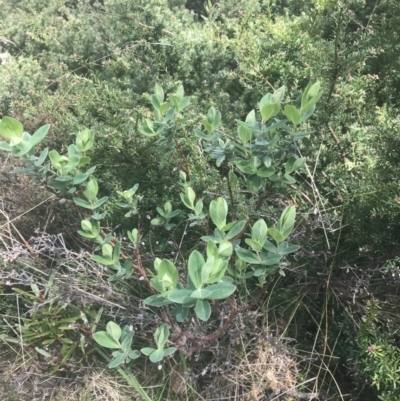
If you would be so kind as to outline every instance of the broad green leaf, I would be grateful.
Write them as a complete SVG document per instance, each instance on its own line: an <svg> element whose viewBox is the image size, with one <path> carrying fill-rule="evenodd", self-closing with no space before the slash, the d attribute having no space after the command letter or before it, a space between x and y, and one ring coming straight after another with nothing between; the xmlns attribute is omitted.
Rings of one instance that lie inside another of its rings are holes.
<svg viewBox="0 0 400 401"><path fill-rule="evenodd" d="M281 232L275 228L270 228L268 229L268 233L278 244L281 243L284 239L284 238Z"/></svg>
<svg viewBox="0 0 400 401"><path fill-rule="evenodd" d="M263 246L265 242L267 237L268 229L267 225L263 219L259 219L253 226L252 228L251 235L252 240L253 240L259 243Z"/></svg>
<svg viewBox="0 0 400 401"><path fill-rule="evenodd" d="M301 158L297 158L292 156L287 161L285 165L285 172L286 174L290 174L294 171L300 168L305 164L306 160L306 158L305 157Z"/></svg>
<svg viewBox="0 0 400 401"><path fill-rule="evenodd" d="M142 355L141 354L138 350L131 350L128 355L129 358L133 360L138 358Z"/></svg>
<svg viewBox="0 0 400 401"><path fill-rule="evenodd" d="M118 352L118 355L116 352L114 359L113 358L109 364L108 363L108 368L112 369L113 368L117 367L123 363L125 363L124 362L126 358L126 354L122 352Z"/></svg>
<svg viewBox="0 0 400 401"><path fill-rule="evenodd" d="M76 144L70 143L72 144L68 146L68 154L69 156L76 155L74 156L79 156L79 150L78 146L74 145Z"/></svg>
<svg viewBox="0 0 400 401"><path fill-rule="evenodd" d="M79 164L80 158L78 155L74 154L73 154L69 156L68 157L68 161L66 165L64 167L64 172L67 173L71 171Z"/></svg>
<svg viewBox="0 0 400 401"><path fill-rule="evenodd" d="M291 185L295 183L296 183L296 179L290 175L286 174L285 174L282 179L282 183L289 185Z"/></svg>
<svg viewBox="0 0 400 401"><path fill-rule="evenodd" d="M215 161L217 167L220 167L225 159L226 157L225 153L223 154L219 154L216 159L216 163Z"/></svg>
<svg viewBox="0 0 400 401"><path fill-rule="evenodd" d="M231 222L227 224L220 229L220 231L222 232L222 238L220 239L224 238L224 234L223 234L225 231L229 231L235 224L235 222Z"/></svg>
<svg viewBox="0 0 400 401"><path fill-rule="evenodd" d="M286 105L284 109L285 114L286 116L295 126L299 124L301 120L301 115L299 110L295 107L291 105Z"/></svg>
<svg viewBox="0 0 400 401"><path fill-rule="evenodd" d="M185 190L185 194L180 194L181 198L183 202L189 209L194 210L194 202L196 197L195 193L191 187L187 187Z"/></svg>
<svg viewBox="0 0 400 401"><path fill-rule="evenodd" d="M223 282L220 283L214 284L207 287L207 290L212 293L206 297L207 299L214 300L219 300L228 298L231 295L235 292L236 288L237 287L229 283Z"/></svg>
<svg viewBox="0 0 400 401"><path fill-rule="evenodd" d="M101 198L97 200L94 200L93 203L93 207L96 209L103 205L108 199L108 197L106 196Z"/></svg>
<svg viewBox="0 0 400 401"><path fill-rule="evenodd" d="M308 101L309 99L308 93L313 85L310 81L305 90L303 92L301 102L301 109L304 109L304 107Z"/></svg>
<svg viewBox="0 0 400 401"><path fill-rule="evenodd" d="M256 254L246 249L240 248L236 248L235 251L238 257L242 260L248 263L253 264L260 264L260 261Z"/></svg>
<svg viewBox="0 0 400 401"><path fill-rule="evenodd" d="M277 250L278 253L282 255L286 255L294 252L301 248L297 245L293 245L289 246L287 242L285 241L281 244L280 244Z"/></svg>
<svg viewBox="0 0 400 401"><path fill-rule="evenodd" d="M197 216L201 215L203 208L203 203L201 199L198 201L197 201L194 209L195 213Z"/></svg>
<svg viewBox="0 0 400 401"><path fill-rule="evenodd" d="M109 244L104 244L102 247L102 252L104 257L111 259L112 259L113 249L111 245Z"/></svg>
<svg viewBox="0 0 400 401"><path fill-rule="evenodd" d="M205 263L205 261L202 255L196 250L195 250L190 254L188 262L188 269L189 275L193 283L196 288L201 288L202 284L202 268Z"/></svg>
<svg viewBox="0 0 400 401"><path fill-rule="evenodd" d="M218 249L214 241L210 240L207 243L207 257L214 257L214 258L218 257Z"/></svg>
<svg viewBox="0 0 400 401"><path fill-rule="evenodd" d="M262 97L262 98L259 103L259 108L260 110L267 105L269 105L271 103L271 99L272 95L273 94L269 93Z"/></svg>
<svg viewBox="0 0 400 401"><path fill-rule="evenodd" d="M146 305L158 307L164 306L172 303L172 301L166 298L161 295L152 295L144 300L144 302ZM189 294L190 292L192 290L189 290Z"/></svg>
<svg viewBox="0 0 400 401"><path fill-rule="evenodd" d="M14 148L7 143L5 142L0 142L0 149L6 151L10 151L8 152L12 151L12 148Z"/></svg>
<svg viewBox="0 0 400 401"><path fill-rule="evenodd" d="M19 149L18 145L19 146L24 140L24 137L12 137L10 141L10 145L14 148ZM25 137L25 132L24 135Z"/></svg>
<svg viewBox="0 0 400 401"><path fill-rule="evenodd" d="M161 119L161 114L159 114L160 111L161 103L157 97L156 95L151 95L150 98L150 100L154 108L158 113L158 114L155 114L155 118L157 119Z"/></svg>
<svg viewBox="0 0 400 401"><path fill-rule="evenodd" d="M242 220L238 222L229 230L229 231L226 235L226 239L229 240L233 239L242 232L242 231L246 224L246 220Z"/></svg>
<svg viewBox="0 0 400 401"><path fill-rule="evenodd" d="M246 238L245 241L245 243L251 247L255 252L260 252L262 248L262 244L258 242L248 238Z"/></svg>
<svg viewBox="0 0 400 401"><path fill-rule="evenodd" d="M85 173L80 173L82 174L79 174L74 177L73 178L73 185L78 185L82 183L88 178L89 174Z"/></svg>
<svg viewBox="0 0 400 401"><path fill-rule="evenodd" d="M253 110L248 113L246 117L245 122L250 125L254 125L256 122L256 116L254 108Z"/></svg>
<svg viewBox="0 0 400 401"><path fill-rule="evenodd" d="M82 220L81 222L81 226L84 231L86 231L91 232L92 230L92 225L90 221L88 220Z"/></svg>
<svg viewBox="0 0 400 401"><path fill-rule="evenodd" d="M87 209L94 210L95 208L88 202L80 198L74 197L73 196L73 200L75 204L79 206Z"/></svg>
<svg viewBox="0 0 400 401"><path fill-rule="evenodd" d="M223 258L228 258L232 255L233 249L232 243L230 241L226 241L224 240L220 242L218 250L218 255Z"/></svg>
<svg viewBox="0 0 400 401"><path fill-rule="evenodd" d="M164 97L165 97L163 89L158 83L155 84L154 93L158 100L161 105L164 101Z"/></svg>
<svg viewBox="0 0 400 401"><path fill-rule="evenodd" d="M304 106L304 108L302 105L301 111L303 112L309 109L315 105L319 100L321 97L323 93L324 92L319 92L318 94L314 96L309 100L307 102Z"/></svg>
<svg viewBox="0 0 400 401"><path fill-rule="evenodd" d="M235 267L240 271L244 271L247 266L246 262L240 259L241 258L236 258L235 263Z"/></svg>
<svg viewBox="0 0 400 401"><path fill-rule="evenodd" d="M263 275L266 271L265 267L252 267L252 268L254 271L253 275L255 276L253 277L259 277Z"/></svg>
<svg viewBox="0 0 400 401"><path fill-rule="evenodd" d="M270 104L269 104L263 107L260 111L262 118L263 121L265 122L279 113L281 107L280 104L274 103Z"/></svg>
<svg viewBox="0 0 400 401"><path fill-rule="evenodd" d="M175 95L179 102L183 99L184 95L184 90L183 85L179 85L179 86L175 94Z"/></svg>
<svg viewBox="0 0 400 401"><path fill-rule="evenodd" d="M115 244L112 255L112 260L113 258L114 262L117 262L119 258L121 249L121 244L118 240Z"/></svg>
<svg viewBox="0 0 400 401"><path fill-rule="evenodd" d="M164 281L158 277L154 277L150 279L151 286L158 292L160 293L164 293L167 290Z"/></svg>
<svg viewBox="0 0 400 401"><path fill-rule="evenodd" d="M207 290L209 289L201 288L203 289L200 289L193 291L190 295L191 298L200 299L204 299L211 295L211 291Z"/></svg>
<svg viewBox="0 0 400 401"><path fill-rule="evenodd" d="M94 143L94 134L91 130L87 129L85 129L77 134L76 141L76 145L80 152L85 152L89 150L93 145Z"/></svg>
<svg viewBox="0 0 400 401"><path fill-rule="evenodd" d="M9 173L11 174L21 174L33 172L35 170L33 166L29 167L23 168L18 168L14 169Z"/></svg>
<svg viewBox="0 0 400 401"><path fill-rule="evenodd" d="M29 141L22 141L22 142L18 144L19 145L13 147L11 151L13 156L18 157L20 157L24 155L30 151L32 147ZM11 145L12 143L12 139L10 143Z"/></svg>
<svg viewBox="0 0 400 401"><path fill-rule="evenodd" d="M271 99L271 103L281 103L284 97L285 91L285 86L283 86L279 88L272 94Z"/></svg>
<svg viewBox="0 0 400 401"><path fill-rule="evenodd" d="M97 166L94 166L90 168L84 173L83 173L76 175L73 179L73 185L77 185L82 183L84 181L95 171L96 167Z"/></svg>
<svg viewBox="0 0 400 401"><path fill-rule="evenodd" d="M114 261L110 259L104 258L103 256L97 255L92 255L91 258L94 261L107 266L110 266L114 265Z"/></svg>
<svg viewBox="0 0 400 401"><path fill-rule="evenodd" d="M249 164L250 162L250 164L254 169L254 171L258 171L256 170L262 165L261 161L258 157L254 156L250 159Z"/></svg>
<svg viewBox="0 0 400 401"><path fill-rule="evenodd" d="M153 348L149 347L145 347L141 349L140 348L140 352L145 355L148 356L149 356L156 350Z"/></svg>
<svg viewBox="0 0 400 401"><path fill-rule="evenodd" d="M201 122L208 132L211 134L213 130L213 126L212 125L209 121L204 120Z"/></svg>
<svg viewBox="0 0 400 401"><path fill-rule="evenodd" d="M35 350L40 354L47 358L52 357L52 355L43 349L36 347L35 346Z"/></svg>
<svg viewBox="0 0 400 401"><path fill-rule="evenodd" d="M160 349L156 349L150 356L150 360L152 363L156 363L161 361L164 357L164 351Z"/></svg>
<svg viewBox="0 0 400 401"><path fill-rule="evenodd" d="M207 281L208 284L211 284L217 282L222 279L226 271L228 265L228 261L227 261L220 258L216 259L213 265L211 273Z"/></svg>
<svg viewBox="0 0 400 401"><path fill-rule="evenodd" d="M251 175L250 175L247 180L247 184L249 191L253 193L258 191L261 188L263 183L262 178L255 174ZM273 175L269 177L269 178L273 177Z"/></svg>
<svg viewBox="0 0 400 401"><path fill-rule="evenodd" d="M285 172L286 174L290 174L294 171L294 167L293 167L296 160L297 159L293 156L292 156L286 161L285 166Z"/></svg>
<svg viewBox="0 0 400 401"><path fill-rule="evenodd" d="M250 129L247 127L243 125L239 124L237 129L238 135L241 141L246 144L248 142L252 139L253 133L252 129ZM256 122L255 112L253 109L247 116L245 121L247 125L251 126L252 128Z"/></svg>
<svg viewBox="0 0 400 401"><path fill-rule="evenodd" d="M206 141L211 141L209 140L213 137L209 135L204 133L200 130L196 129L193 129L194 134L201 139L205 140Z"/></svg>
<svg viewBox="0 0 400 401"><path fill-rule="evenodd" d="M168 339L170 333L167 325L165 323L158 327L154 334L154 339L157 345L158 349L162 349L166 343Z"/></svg>
<svg viewBox="0 0 400 401"><path fill-rule="evenodd" d="M96 342L103 347L108 348L115 349L119 349L120 347L120 343L111 337L108 333L104 331L100 331L93 334L93 337Z"/></svg>
<svg viewBox="0 0 400 401"><path fill-rule="evenodd" d="M207 283L208 280L213 267L213 266L215 259L213 256L210 256L207 260L205 264L203 266L201 270L201 283L203 284Z"/></svg>
<svg viewBox="0 0 400 401"><path fill-rule="evenodd" d="M264 244L263 248L269 252L274 253L278 252L277 251L277 249L270 241L266 240L266 242Z"/></svg>
<svg viewBox="0 0 400 401"><path fill-rule="evenodd" d="M213 200L210 204L209 212L210 210L210 216L214 224L220 229L226 225L226 219L228 211L228 207L227 203L224 198L220 197L216 200Z"/></svg>
<svg viewBox="0 0 400 401"><path fill-rule="evenodd" d="M282 257L280 254L267 254L267 252L264 256L264 251L261 255L261 265L266 266L271 266L276 264L279 263Z"/></svg>
<svg viewBox="0 0 400 401"><path fill-rule="evenodd" d="M264 167L259 168L256 173L257 175L258 176L263 178L272 176L275 172L275 168L273 167L268 167L262 166Z"/></svg>
<svg viewBox="0 0 400 401"><path fill-rule="evenodd" d="M184 322L184 321L187 317L189 314L189 308L184 306L185 305L179 305L177 309L176 308L176 312L175 316L177 321L180 322Z"/></svg>
<svg viewBox="0 0 400 401"><path fill-rule="evenodd" d="M307 92L307 96L309 100L310 99L316 96L319 92L321 85L320 81L315 82L317 83L312 84Z"/></svg>
<svg viewBox="0 0 400 401"><path fill-rule="evenodd" d="M0 122L0 135L4 137L6 139L10 140L14 137L22 137L23 132L23 125L17 120L11 117L4 117Z"/></svg>
<svg viewBox="0 0 400 401"><path fill-rule="evenodd" d="M203 321L207 321L209 318L211 314L211 307L209 302L205 300L200 300L199 298L196 303L195 308L195 312L198 318Z"/></svg>
<svg viewBox="0 0 400 401"><path fill-rule="evenodd" d="M238 125L237 129L237 133L240 140L245 144L249 142L252 138L252 132L250 129L246 128L241 125Z"/></svg>
<svg viewBox="0 0 400 401"><path fill-rule="evenodd" d="M168 299L173 302L180 304L184 303L189 297L190 299L190 294L194 291L190 289L176 289L169 293L168 295Z"/></svg>
<svg viewBox="0 0 400 401"><path fill-rule="evenodd" d="M314 105L301 113L301 122L304 122L314 114L316 107L316 105ZM298 140L309 134L310 133L298 133L294 136L294 140Z"/></svg>
<svg viewBox="0 0 400 401"><path fill-rule="evenodd" d="M96 179L92 178L91 178L88 183L85 192L84 190L84 194L86 198L88 201L92 201L97 197L98 191L98 184Z"/></svg>
<svg viewBox="0 0 400 401"><path fill-rule="evenodd" d="M237 176L234 172L233 170L229 170L228 175L229 184L232 190L238 187L239 181Z"/></svg>
<svg viewBox="0 0 400 401"><path fill-rule="evenodd" d="M154 260L154 267L157 272L159 272L159 268L161 264L162 260L160 258L156 257Z"/></svg>
<svg viewBox="0 0 400 401"><path fill-rule="evenodd" d="M263 159L263 163L266 168L267 168L271 167L272 161L271 157L267 156L266 155Z"/></svg>
<svg viewBox="0 0 400 401"><path fill-rule="evenodd" d="M54 180L49 183L48 184L49 187L55 189L62 191L66 189L69 186L70 182L61 182L57 180ZM88 203L89 207L85 207L91 209L92 209ZM83 202L85 202L84 200Z"/></svg>
<svg viewBox="0 0 400 401"><path fill-rule="evenodd" d="M296 159L293 166L295 172L296 169L297 170L305 165L306 159L307 158L304 157Z"/></svg>
<svg viewBox="0 0 400 401"><path fill-rule="evenodd" d="M259 128L259 127L252 125L254 124L249 124L244 122L237 119L235 121L241 126L242 126L247 129L248 129L252 132L262 133L261 132Z"/></svg>
<svg viewBox="0 0 400 401"><path fill-rule="evenodd" d="M178 108L178 112L180 112L185 108L187 107L190 102L190 97L188 96L184 96L180 102L179 101ZM182 120L177 120L177 122L182 121L187 121L184 119L180 119Z"/></svg>
<svg viewBox="0 0 400 401"><path fill-rule="evenodd" d="M94 239L98 236L81 230L77 230L78 234L86 238L93 239Z"/></svg>
<svg viewBox="0 0 400 401"><path fill-rule="evenodd" d="M170 285L171 288L175 288L178 282L178 271L174 264L170 261L166 259L163 259L160 264L158 268L158 276L164 280L165 275L169 278L171 284Z"/></svg>
<svg viewBox="0 0 400 401"><path fill-rule="evenodd" d="M208 122L212 125L214 131L220 125L221 121L221 112L213 107L211 107L208 112L207 117Z"/></svg>
<svg viewBox="0 0 400 401"><path fill-rule="evenodd" d="M283 240L287 238L291 233L293 229L295 221L296 211L294 206L290 206L286 208L285 209L282 213L278 223L277 228L282 234L283 238Z"/></svg>
<svg viewBox="0 0 400 401"><path fill-rule="evenodd" d="M171 355L178 350L177 349L176 347L169 347L163 350L164 352L164 357Z"/></svg>
<svg viewBox="0 0 400 401"><path fill-rule="evenodd" d="M66 175L68 176L59 176L55 178L55 181L62 182L69 182L73 180L73 177Z"/></svg>
<svg viewBox="0 0 400 401"><path fill-rule="evenodd" d="M133 244L133 245L137 245L138 241L138 229L134 228L131 232L129 230L127 233L129 238Z"/></svg>
<svg viewBox="0 0 400 401"><path fill-rule="evenodd" d="M253 174L257 172L257 168L254 167L250 162L245 160L242 160L238 162L236 164L240 171L241 171L247 174Z"/></svg>
<svg viewBox="0 0 400 401"><path fill-rule="evenodd" d="M57 169L61 168L61 162L60 164L61 158L61 157L59 153L55 150L51 150L49 153L49 157L51 162L53 166Z"/></svg>
<svg viewBox="0 0 400 401"><path fill-rule="evenodd" d="M117 341L120 339L122 331L120 327L115 323L111 321L110 320L107 324L106 329L107 333L116 341Z"/></svg>
<svg viewBox="0 0 400 401"><path fill-rule="evenodd" d="M32 148L33 147L35 146L43 140L47 134L50 128L50 126L51 125L47 124L38 129L32 136L29 142Z"/></svg>
<svg viewBox="0 0 400 401"><path fill-rule="evenodd" d="M153 127L153 123L151 120L147 119L145 119L145 124L147 125L143 125L139 127L139 131L143 134L150 137L158 135L158 133L154 131Z"/></svg>

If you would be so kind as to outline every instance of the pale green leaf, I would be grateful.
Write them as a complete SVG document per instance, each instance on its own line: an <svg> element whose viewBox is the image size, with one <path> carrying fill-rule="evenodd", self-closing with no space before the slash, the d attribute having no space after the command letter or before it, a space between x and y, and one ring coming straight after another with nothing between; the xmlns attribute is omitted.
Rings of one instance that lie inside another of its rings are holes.
<svg viewBox="0 0 400 401"><path fill-rule="evenodd" d="M207 321L210 317L211 313L211 307L209 302L205 300L200 300L199 298L196 303L195 308L195 312L198 318L203 321Z"/></svg>

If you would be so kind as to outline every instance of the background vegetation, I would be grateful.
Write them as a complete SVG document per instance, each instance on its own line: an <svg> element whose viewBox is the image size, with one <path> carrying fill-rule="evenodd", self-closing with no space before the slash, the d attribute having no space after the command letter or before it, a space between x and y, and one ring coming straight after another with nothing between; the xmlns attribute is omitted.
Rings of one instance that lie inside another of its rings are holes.
<svg viewBox="0 0 400 401"><path fill-rule="evenodd" d="M178 359L169 361L169 370L138 364L132 368L141 386L148 387L153 399L248 399L253 399L398 400L400 392L398 317L399 313L400 207L399 64L400 4L395 0L293 0L185 1L177 0L103 0L4 0L0 2L2 61L0 72L0 115L20 119L29 133L47 123L53 126L44 144L65 153L75 134L87 126L95 132L96 142L91 155L102 194L109 197L107 224L119 235L140 221L146 236L142 257L151 265L154 255L167 258L174 250L167 232L160 234L157 245L150 223L160 205L176 197L175 181L182 167L174 151L157 151L152 140L139 133L139 127L152 111L150 96L157 82L170 94L182 84L192 103L186 112L187 125L180 134L179 143L197 178L196 190L208 203L220 189L228 170L224 163L218 168L203 155L198 139L192 133L212 105L221 112L226 131L236 130L235 119L243 120L264 94L285 85L287 102L296 103L309 82L320 81L324 93L307 128L313 133L302 142L299 153L307 159L307 168L296 174L297 183L274 195L261 213L273 217L288 198L297 207L298 219L292 241L302 247L290 260L286 277L276 277L260 308L237 320L226 337L203 354L191 357L184 369ZM20 348L21 341L11 345L3 339L12 335L21 337L14 327L28 311L47 314L29 299L32 281L60 295L60 320L84 313L89 327L95 320L100 307L105 308L99 325L111 320L146 328L153 316L140 306L134 285L110 284L90 258L91 249L78 235L80 212L41 187L34 187L28 178L8 174L19 162L2 154L1 193L2 206L0 292L2 372L9 389L9 399L21 399L30 392L51 399L70 400L129 399L132 393L114 375L101 373L105 362L78 348L66 361L47 366L33 348ZM140 216L125 221L112 191L129 189L138 182L140 190ZM245 211L247 194L239 193L240 203ZM182 246L191 249L191 238L186 238ZM179 390L182 376L186 392ZM86 333L83 321L79 334ZM41 380L52 377L45 386Z"/></svg>

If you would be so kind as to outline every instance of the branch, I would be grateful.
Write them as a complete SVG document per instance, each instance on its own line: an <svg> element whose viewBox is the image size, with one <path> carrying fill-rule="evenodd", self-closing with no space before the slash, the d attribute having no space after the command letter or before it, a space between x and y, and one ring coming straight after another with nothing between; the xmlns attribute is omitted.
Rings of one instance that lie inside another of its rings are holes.
<svg viewBox="0 0 400 401"><path fill-rule="evenodd" d="M174 136L174 141L179 151L184 162L184 166L181 167L184 169L187 176L187 179L190 179L190 171L188 161L183 151L183 150L182 146L178 143L177 139Z"/></svg>
<svg viewBox="0 0 400 401"><path fill-rule="evenodd" d="M257 296L251 303L238 309L234 308L233 307L228 318L223 325L219 329L214 332L202 337L197 339L193 336L187 335L187 339L195 341L195 345L189 349L183 352L188 358L195 352L201 348L205 347L205 344L216 340L228 330L231 324L237 315L246 311L255 306L257 303L265 293L271 281L271 279L261 290Z"/></svg>
<svg viewBox="0 0 400 401"><path fill-rule="evenodd" d="M227 175L227 181L229 194L230 198L231 208L232 220L235 221L236 219L236 214L234 206L234 200L231 185L229 178L229 172Z"/></svg>

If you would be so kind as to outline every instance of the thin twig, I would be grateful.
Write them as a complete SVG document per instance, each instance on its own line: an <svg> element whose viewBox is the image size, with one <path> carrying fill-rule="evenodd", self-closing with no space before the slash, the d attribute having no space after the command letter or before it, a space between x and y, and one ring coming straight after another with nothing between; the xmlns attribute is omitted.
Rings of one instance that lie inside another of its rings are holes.
<svg viewBox="0 0 400 401"><path fill-rule="evenodd" d="M191 348L184 352L186 356L191 356L196 351L203 347L206 343L211 342L216 340L227 331L236 316L248 310L256 305L257 303L265 293L271 281L269 281L261 290L251 303L238 309L232 307L230 314L228 318L225 322L219 329L212 333L202 337L198 339L193 336L186 334L188 339L194 341L196 344Z"/></svg>

